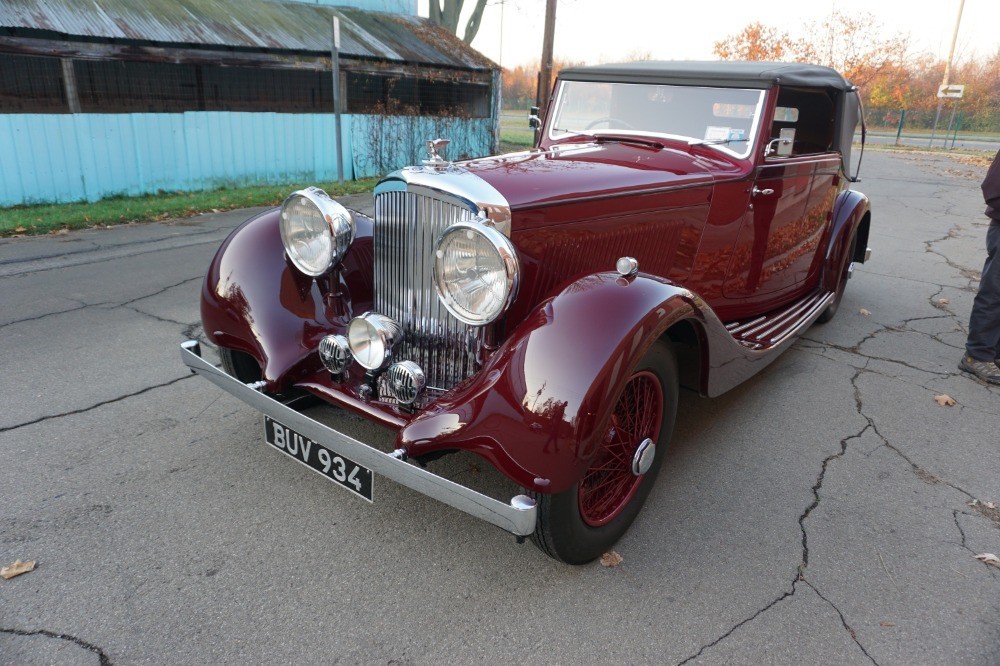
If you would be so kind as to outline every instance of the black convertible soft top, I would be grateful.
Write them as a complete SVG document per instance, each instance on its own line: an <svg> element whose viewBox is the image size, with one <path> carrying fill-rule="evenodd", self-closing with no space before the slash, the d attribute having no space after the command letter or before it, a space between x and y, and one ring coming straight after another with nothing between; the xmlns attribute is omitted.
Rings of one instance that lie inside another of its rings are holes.
<svg viewBox="0 0 1000 666"><path fill-rule="evenodd" d="M854 86L836 71L824 66L796 63L716 61L645 61L566 68L560 71L559 78L584 81L615 81L619 82L673 84L737 87L767 89L776 84L795 86L820 87L843 91L853 90Z"/></svg>

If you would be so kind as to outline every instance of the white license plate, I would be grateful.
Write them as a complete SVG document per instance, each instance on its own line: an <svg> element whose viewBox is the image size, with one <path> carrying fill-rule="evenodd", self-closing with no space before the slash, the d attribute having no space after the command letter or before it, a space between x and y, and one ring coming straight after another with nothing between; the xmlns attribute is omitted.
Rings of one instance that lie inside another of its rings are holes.
<svg viewBox="0 0 1000 666"><path fill-rule="evenodd" d="M265 439L267 443L290 457L307 466L342 487L372 503L374 475L372 471L329 449L314 441L307 438L264 414Z"/></svg>

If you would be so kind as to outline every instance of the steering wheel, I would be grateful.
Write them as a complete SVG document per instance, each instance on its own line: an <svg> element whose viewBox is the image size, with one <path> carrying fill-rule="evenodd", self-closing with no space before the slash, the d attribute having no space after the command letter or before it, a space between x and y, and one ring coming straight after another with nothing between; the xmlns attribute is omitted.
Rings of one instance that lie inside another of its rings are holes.
<svg viewBox="0 0 1000 666"><path fill-rule="evenodd" d="M635 130L636 128L627 122L617 118L608 116L606 117L599 118L589 123L584 129L589 130L595 128L598 124L607 123L610 130L612 123L614 123L626 129Z"/></svg>

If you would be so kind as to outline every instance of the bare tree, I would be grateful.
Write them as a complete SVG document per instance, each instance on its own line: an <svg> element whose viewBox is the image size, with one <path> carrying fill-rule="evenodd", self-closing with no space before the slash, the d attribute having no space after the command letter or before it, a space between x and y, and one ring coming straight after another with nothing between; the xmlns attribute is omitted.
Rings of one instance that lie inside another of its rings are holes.
<svg viewBox="0 0 1000 666"><path fill-rule="evenodd" d="M430 21L446 28L457 35L462 12L465 4L465 0L429 0L429 17ZM470 45L479 30L483 14L488 0L475 0L475 4L465 26L463 40Z"/></svg>

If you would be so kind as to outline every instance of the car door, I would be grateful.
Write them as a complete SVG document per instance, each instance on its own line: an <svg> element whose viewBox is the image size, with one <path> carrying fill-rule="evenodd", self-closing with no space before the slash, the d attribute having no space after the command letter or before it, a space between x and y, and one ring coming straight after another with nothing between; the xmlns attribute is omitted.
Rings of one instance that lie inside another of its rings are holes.
<svg viewBox="0 0 1000 666"><path fill-rule="evenodd" d="M814 157L790 158L769 159L757 168L751 189L748 207L738 237L733 263L730 267L724 290L727 298L769 294L793 287L805 279L811 259L810 250L818 244L822 226L807 216L816 164Z"/></svg>

